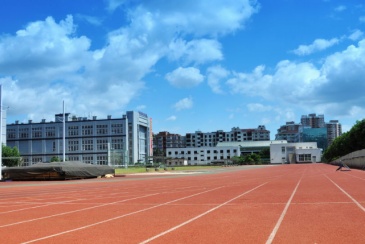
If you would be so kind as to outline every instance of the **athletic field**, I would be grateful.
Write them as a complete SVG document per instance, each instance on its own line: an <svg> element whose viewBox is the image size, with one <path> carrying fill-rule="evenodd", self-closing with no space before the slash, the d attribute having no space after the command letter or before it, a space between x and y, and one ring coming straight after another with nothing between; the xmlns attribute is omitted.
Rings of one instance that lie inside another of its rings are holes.
<svg viewBox="0 0 365 244"><path fill-rule="evenodd" d="M305 164L303 165L249 166L230 167L187 173L149 173L104 179L65 181L19 182L0 182L0 239L2 243L177 243L343 243L365 243L365 172L357 170L335 172L337 167L323 164Z"/></svg>

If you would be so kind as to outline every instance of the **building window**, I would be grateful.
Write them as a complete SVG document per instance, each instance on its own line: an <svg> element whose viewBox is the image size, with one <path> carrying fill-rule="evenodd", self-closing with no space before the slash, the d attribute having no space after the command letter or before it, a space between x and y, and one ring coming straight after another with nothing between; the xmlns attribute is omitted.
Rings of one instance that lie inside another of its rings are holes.
<svg viewBox="0 0 365 244"><path fill-rule="evenodd" d="M96 130L97 135L104 135L108 134L108 125L104 124L105 125L96 125L96 129L97 131Z"/></svg>
<svg viewBox="0 0 365 244"><path fill-rule="evenodd" d="M82 150L85 151L92 151L93 149L93 140L91 139L83 139L82 144Z"/></svg>
<svg viewBox="0 0 365 244"><path fill-rule="evenodd" d="M78 136L79 134L79 127L77 126L69 126L68 129L68 135L71 136Z"/></svg>
<svg viewBox="0 0 365 244"><path fill-rule="evenodd" d="M68 143L68 151L78 151L79 149L79 141L77 140L69 140Z"/></svg>
<svg viewBox="0 0 365 244"><path fill-rule="evenodd" d="M312 157L311 159L311 154L300 154L299 157L299 161L302 162L307 162L311 161Z"/></svg>
<svg viewBox="0 0 365 244"><path fill-rule="evenodd" d="M68 156L68 161L79 161L79 156Z"/></svg>
<svg viewBox="0 0 365 244"><path fill-rule="evenodd" d="M41 138L42 136L42 128L40 127L36 128L32 128L32 138Z"/></svg>
<svg viewBox="0 0 365 244"><path fill-rule="evenodd" d="M45 128L46 130L46 137L55 137L55 129L56 131L55 127L47 127Z"/></svg>
<svg viewBox="0 0 365 244"><path fill-rule="evenodd" d="M7 138L10 139L15 139L16 138L16 134L15 129L7 129Z"/></svg>
<svg viewBox="0 0 365 244"><path fill-rule="evenodd" d="M42 162L42 157L32 157L32 163L37 163Z"/></svg>
<svg viewBox="0 0 365 244"><path fill-rule="evenodd" d="M93 133L93 125L83 125L82 128L82 134L83 136L88 135L92 135Z"/></svg>
<svg viewBox="0 0 365 244"><path fill-rule="evenodd" d="M285 153L285 147L282 147L282 153Z"/></svg>
<svg viewBox="0 0 365 244"><path fill-rule="evenodd" d="M28 138L29 136L29 132L28 128L22 128L20 129L19 130L19 138Z"/></svg>
<svg viewBox="0 0 365 244"><path fill-rule="evenodd" d="M89 164L93 163L93 156L83 156L82 159L83 162L87 164Z"/></svg>
<svg viewBox="0 0 365 244"><path fill-rule="evenodd" d="M111 149L123 149L122 142L124 141L120 138L113 138L112 141Z"/></svg>
<svg viewBox="0 0 365 244"><path fill-rule="evenodd" d="M97 164L100 165L106 165L109 163L107 162L108 158L107 155L97 155Z"/></svg>
<svg viewBox="0 0 365 244"><path fill-rule="evenodd" d="M111 134L122 134L122 130L123 130L122 124L112 124L111 127Z"/></svg>
<svg viewBox="0 0 365 244"><path fill-rule="evenodd" d="M106 139L97 139L97 150L107 150L108 148L108 140Z"/></svg>

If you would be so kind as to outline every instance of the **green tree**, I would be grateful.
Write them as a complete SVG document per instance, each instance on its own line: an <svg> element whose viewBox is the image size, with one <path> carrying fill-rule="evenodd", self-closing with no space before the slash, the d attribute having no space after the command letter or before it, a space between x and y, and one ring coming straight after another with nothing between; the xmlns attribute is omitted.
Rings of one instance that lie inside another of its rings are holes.
<svg viewBox="0 0 365 244"><path fill-rule="evenodd" d="M355 151L360 150L365 148L365 119L357 122L348 132L344 133L339 137L335 139L331 145L324 151L323 156L324 161L330 162L335 160L338 158Z"/></svg>
<svg viewBox="0 0 365 244"><path fill-rule="evenodd" d="M17 147L14 147L12 148L8 146L2 145L2 157L3 165L9 167L19 166L21 161L20 155L19 151Z"/></svg>
<svg viewBox="0 0 365 244"><path fill-rule="evenodd" d="M61 162L61 159L57 156L53 156L50 160L50 162Z"/></svg>

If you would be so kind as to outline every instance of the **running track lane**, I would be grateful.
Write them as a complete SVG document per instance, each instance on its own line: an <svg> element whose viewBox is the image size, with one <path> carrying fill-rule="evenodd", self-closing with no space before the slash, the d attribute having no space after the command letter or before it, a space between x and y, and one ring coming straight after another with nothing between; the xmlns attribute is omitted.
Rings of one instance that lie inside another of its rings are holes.
<svg viewBox="0 0 365 244"><path fill-rule="evenodd" d="M350 187L355 184L364 186L364 172L360 171L340 172L334 173L335 168L327 165L316 165L286 165L261 169L260 170L228 172L217 175L208 175L182 178L160 179L156 180L150 179L142 184L153 184L159 186L152 192L138 191L145 194L158 193L158 188L165 186L164 190L172 190L178 187L189 189L194 188L198 183L208 189L213 189L223 184L226 191L215 195L208 194L205 202L203 194L168 203L163 207L157 207L152 211L145 211L131 215L127 218L117 219L98 224L92 227L74 231L48 239L44 239L43 243L62 243L66 241L70 243L98 243L107 241L111 243L123 243L125 231L123 227L138 226L145 229L142 234L148 232L148 237L144 238L140 237L124 243L136 243L146 240L155 243L161 243L172 242L176 243L189 242L200 239L200 243L219 243L223 240L227 243L252 243L252 240L258 240L254 243L265 243L277 225L276 233L271 241L275 243L316 243L334 243L336 233L342 233L342 237L346 236L346 243L363 243L357 241L365 239L362 233L364 225L364 212L360 209L364 204L364 192L361 187ZM135 208L153 206L159 201L154 196L137 200L130 205L123 203L123 208L129 213ZM46 228L61 227L66 218L62 220L55 218L51 221L39 225L42 221L23 225L31 231L34 225ZM96 224L95 219L109 219L96 211L87 212L82 217ZM93 186L108 185L117 185L121 181L111 181L107 183L84 184L91 196ZM245 186L269 182L250 192L243 194ZM0 229L0 240L4 237L4 231L24 234L17 226L17 230L12 231L8 228ZM104 203L116 201L115 193L110 195L104 194L109 197ZM96 198L90 201L85 200L79 208L87 204L93 205ZM140 184L136 181L131 184L126 184L127 188ZM55 194L62 189L58 186L49 188L55 190ZM333 222L345 225L333 228ZM9 243L20 243L19 234L17 239ZM100 237L100 233L109 233L113 234ZM67 227L71 225L72 217L68 221ZM119 237L119 242L114 241L115 236ZM22 212L25 219L28 211ZM77 196L69 195L66 200ZM63 211L61 206L57 211ZM150 239L158 235L155 240ZM30 208L29 212L36 211ZM148 219L154 216L155 220ZM183 192L186 197L188 192ZM139 229L134 227L129 230ZM127 198L127 192L123 192ZM75 182L76 187L80 186Z"/></svg>
<svg viewBox="0 0 365 244"><path fill-rule="evenodd" d="M301 243L364 243L365 237L364 226L365 228L364 187L364 182L359 179L354 178L341 172L335 172L335 168L330 166L319 167L322 171L318 172L318 167L307 167L310 171L305 174L293 199L292 203L278 232L274 239L274 243L297 243L299 238ZM357 174L359 171L353 170Z"/></svg>
<svg viewBox="0 0 365 244"><path fill-rule="evenodd" d="M200 194L191 198L181 199L172 206L166 205L162 208L157 208L152 211L145 212L142 217L138 214L131 216L125 216L129 218L114 218L112 222L108 221L101 223L104 227L101 229L97 228L93 225L86 228L72 230L56 236L50 236L49 238L58 243L63 243L71 241L74 236L74 231L77 231L78 238L82 240L88 240L91 231L93 234L93 241L98 243L108 240L114 243L121 242L128 243L132 243L146 236L150 236L176 225L181 225L181 221L186 222L186 224L191 222L191 219L196 219L197 211L202 212L201 207L209 207L208 210L198 215L201 217L219 208L224 206L231 201L249 193L253 191L250 188L246 193L242 193L242 189L246 188L250 185L256 185L253 189L257 189L257 179L251 180L245 180L241 182L232 182L227 179L228 181L226 186L218 191L211 191L210 194ZM280 181L275 181L272 186L264 192L270 189L279 189L284 185L291 185L295 183L295 177L284 182ZM208 243L213 243L206 235L201 235L193 242ZM219 237L228 237L231 242L242 240L242 236L238 235L224 235ZM281 197L283 196L287 199L291 192L285 190L276 193ZM116 226L120 226L122 232L120 236L113 237ZM272 222L275 221L281 212L281 206L275 210L276 215L273 215ZM220 218L215 218L208 222L213 222L213 228L218 224L214 221ZM234 215L226 219L237 218L235 212L230 213ZM191 228L194 234L197 229ZM220 203L225 199L229 199L224 203ZM213 236L217 242L218 236ZM184 235L190 239L191 235ZM178 210L184 208L184 212ZM251 227L255 227L254 222ZM212 231L208 229L208 234ZM242 219L239 216L238 220ZM182 218L187 220L183 221Z"/></svg>

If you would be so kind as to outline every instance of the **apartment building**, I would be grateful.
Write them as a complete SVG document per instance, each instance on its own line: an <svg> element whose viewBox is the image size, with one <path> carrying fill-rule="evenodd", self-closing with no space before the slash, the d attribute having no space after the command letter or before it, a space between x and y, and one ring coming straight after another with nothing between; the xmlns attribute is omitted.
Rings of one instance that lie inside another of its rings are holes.
<svg viewBox="0 0 365 244"><path fill-rule="evenodd" d="M166 155L166 149L169 148L181 148L185 147L185 136L182 136L178 134L173 134L166 131L163 131L153 135L153 151L155 156L161 156Z"/></svg>
<svg viewBox="0 0 365 244"><path fill-rule="evenodd" d="M276 140L286 140L290 143L303 142L317 142L319 148L325 150L333 141L336 138L342 134L342 129L341 125L338 120L330 120L330 122L325 122L324 115L317 115L313 113L308 115L301 115L301 123L297 124L294 122L287 122L286 125L281 126L278 130L278 132L275 137Z"/></svg>
<svg viewBox="0 0 365 244"><path fill-rule="evenodd" d="M327 130L327 138L328 146L331 145L334 140L335 139L340 136L342 135L342 127L338 120L331 120L326 124Z"/></svg>
<svg viewBox="0 0 365 244"><path fill-rule="evenodd" d="M44 119L40 122L35 123L31 120L26 123L19 123L19 121L7 125L7 145L11 147L16 146L19 150L25 165L31 165L38 162L49 162L53 156L62 159L64 154L67 161L80 161L91 164L108 165L121 165L139 163L145 163L149 160L151 144L150 146L150 120L147 115L141 112L128 111L120 118L113 118L109 116L105 119L98 119L94 116L90 118L84 117L78 117L69 113L55 115L55 120L48 122Z"/></svg>
<svg viewBox="0 0 365 244"><path fill-rule="evenodd" d="M278 130L278 132L275 136L275 140L285 140L292 143L301 141L301 138L303 127L301 124L297 124L293 121L289 122L286 122L286 124L281 126Z"/></svg>
<svg viewBox="0 0 365 244"><path fill-rule="evenodd" d="M264 125L259 125L258 128L252 129L241 129L238 127L234 127L228 132L224 132L223 130L219 130L215 132L204 133L200 131L196 131L195 133L186 133L186 147L209 147L216 146L220 142L232 142L255 141L265 141L270 140L270 131L266 129Z"/></svg>
<svg viewBox="0 0 365 244"><path fill-rule="evenodd" d="M322 128L326 127L326 122L325 124L324 116L323 114L319 115L317 115L314 113L307 115L302 115L301 118L301 122L302 126L306 127L315 128Z"/></svg>

